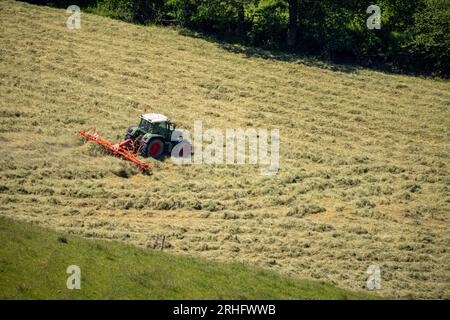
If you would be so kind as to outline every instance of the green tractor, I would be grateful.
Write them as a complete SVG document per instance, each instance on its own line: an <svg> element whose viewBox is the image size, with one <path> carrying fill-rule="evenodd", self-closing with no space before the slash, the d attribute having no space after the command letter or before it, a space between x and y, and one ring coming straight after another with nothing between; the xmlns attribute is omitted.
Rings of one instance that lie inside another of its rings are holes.
<svg viewBox="0 0 450 320"><path fill-rule="evenodd" d="M151 157L156 159L160 159L166 154L170 154L174 146L179 143L182 139L181 135L176 138L179 140L172 141L175 128L175 124L170 122L170 120L165 116L161 114L150 113L141 115L139 125L130 126L127 130L125 136L125 140L133 140L134 145L143 157Z"/></svg>

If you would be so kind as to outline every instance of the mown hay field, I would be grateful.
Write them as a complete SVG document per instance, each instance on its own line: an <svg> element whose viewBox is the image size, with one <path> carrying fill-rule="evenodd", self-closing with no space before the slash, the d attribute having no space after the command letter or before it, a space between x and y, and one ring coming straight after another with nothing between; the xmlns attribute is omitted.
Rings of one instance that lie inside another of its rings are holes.
<svg viewBox="0 0 450 320"><path fill-rule="evenodd" d="M399 298L450 298L449 227L450 195L449 157L450 153L450 83L446 81L387 74L362 69L333 67L310 60L283 59L256 51L205 40L171 28L138 26L82 13L81 30L68 30L65 25L68 15L65 10L36 6L8 0L0 2L0 142L0 215L51 227L57 230L94 238L114 239L144 247L152 246L155 235L166 235L166 251L224 261L239 261L299 278L324 280L344 288L365 290L368 266L375 263L381 267L382 287L376 294ZM144 110L166 114L183 128L192 129L195 120L202 120L204 128L280 128L280 170L276 176L262 176L256 165L175 165L168 159L161 162L151 160L155 170L151 176L135 174L121 160L98 153L93 146L81 143L76 131L95 126L104 137L117 142Z"/></svg>

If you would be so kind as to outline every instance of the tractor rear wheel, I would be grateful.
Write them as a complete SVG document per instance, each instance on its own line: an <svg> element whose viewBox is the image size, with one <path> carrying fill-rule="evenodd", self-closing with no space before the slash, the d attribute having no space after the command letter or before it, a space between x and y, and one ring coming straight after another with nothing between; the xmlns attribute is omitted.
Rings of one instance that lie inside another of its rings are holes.
<svg viewBox="0 0 450 320"><path fill-rule="evenodd" d="M156 138L149 140L143 147L141 152L144 157L151 157L157 159L161 158L161 157L164 153L164 142L159 138Z"/></svg>

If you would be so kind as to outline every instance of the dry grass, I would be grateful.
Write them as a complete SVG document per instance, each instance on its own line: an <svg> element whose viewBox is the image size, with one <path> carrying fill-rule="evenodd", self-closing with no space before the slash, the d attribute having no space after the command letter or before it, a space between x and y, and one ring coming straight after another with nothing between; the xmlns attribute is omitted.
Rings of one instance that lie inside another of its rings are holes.
<svg viewBox="0 0 450 320"><path fill-rule="evenodd" d="M150 246L156 234L166 234L169 251L221 260L238 260L302 278L320 279L351 289L363 289L367 276L364 272L370 264L380 264L382 273L382 296L450 299L449 228L450 82L386 74L364 70L334 71L299 63L249 57L231 52L212 42L186 36L167 28L136 26L82 13L82 30L71 31L65 28L66 11L3 0L0 4L0 97L1 127L0 215L37 223L88 237L118 239L141 246ZM276 177L263 177L256 166L177 166L168 161L157 163L153 176L122 174L130 171L119 160L99 154L90 147L79 142L76 131L95 125L105 137L115 140L121 137L126 127L134 123L145 108L168 115L182 126L191 130L195 119L202 119L205 127L256 127L281 129L280 172Z"/></svg>

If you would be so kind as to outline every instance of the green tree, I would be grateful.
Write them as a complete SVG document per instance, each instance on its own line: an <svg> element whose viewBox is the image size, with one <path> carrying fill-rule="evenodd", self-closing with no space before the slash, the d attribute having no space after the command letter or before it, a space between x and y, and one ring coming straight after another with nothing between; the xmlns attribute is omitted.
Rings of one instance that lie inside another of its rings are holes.
<svg viewBox="0 0 450 320"><path fill-rule="evenodd" d="M410 29L412 38L410 42L404 46L417 63L410 62L417 68L422 66L431 70L435 70L442 75L450 76L450 0L426 0L425 8L414 15L414 23Z"/></svg>
<svg viewBox="0 0 450 320"><path fill-rule="evenodd" d="M112 17L131 22L141 23L145 24L151 22L155 23L159 22L161 18L164 14L164 10L165 0L103 0L102 5L109 13Z"/></svg>
<svg viewBox="0 0 450 320"><path fill-rule="evenodd" d="M289 24L287 36L287 43L288 47L295 47L296 45L297 40L298 20L298 9L299 1L297 0L288 0L289 22Z"/></svg>

